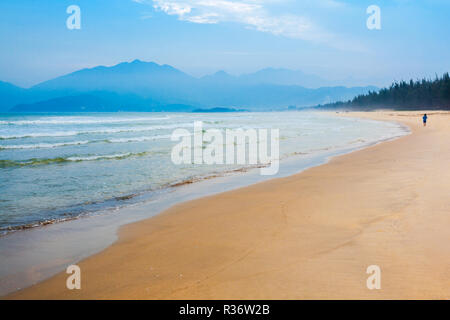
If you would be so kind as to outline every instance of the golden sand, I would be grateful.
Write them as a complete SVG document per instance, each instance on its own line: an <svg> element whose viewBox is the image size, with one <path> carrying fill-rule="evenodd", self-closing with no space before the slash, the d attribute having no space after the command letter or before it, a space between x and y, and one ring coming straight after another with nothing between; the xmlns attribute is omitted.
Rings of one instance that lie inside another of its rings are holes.
<svg viewBox="0 0 450 320"><path fill-rule="evenodd" d="M332 159L329 163L286 178L276 179L228 192L177 205L156 217L121 228L119 241L104 251L79 263L82 273L82 289L69 291L66 287L67 274L61 273L39 284L13 294L8 298L67 299L278 299L311 299L450 298L450 112L429 112L428 126L424 128L421 122L421 112L386 112L352 113L344 115L402 122L413 130L410 135ZM381 290L369 290L366 286L366 267L377 264L381 269Z"/></svg>

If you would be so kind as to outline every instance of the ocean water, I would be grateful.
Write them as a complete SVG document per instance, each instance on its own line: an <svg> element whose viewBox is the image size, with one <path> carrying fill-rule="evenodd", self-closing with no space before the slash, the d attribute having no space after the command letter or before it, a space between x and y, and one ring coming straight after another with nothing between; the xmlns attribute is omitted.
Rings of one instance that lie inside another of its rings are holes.
<svg viewBox="0 0 450 320"><path fill-rule="evenodd" d="M280 158L284 159L358 147L404 134L404 128L394 123L340 117L319 113L295 112L267 112L263 113L216 113L206 114L184 113L98 113L68 114L0 114L0 234L95 214L100 211L118 209L150 198L157 192L200 180L244 170L251 167L247 165L198 165L192 164L174 165L171 160L171 151L176 142L170 140L171 133L177 128L183 128L193 132L194 121L202 121L204 129L214 128L219 129L280 129Z"/></svg>

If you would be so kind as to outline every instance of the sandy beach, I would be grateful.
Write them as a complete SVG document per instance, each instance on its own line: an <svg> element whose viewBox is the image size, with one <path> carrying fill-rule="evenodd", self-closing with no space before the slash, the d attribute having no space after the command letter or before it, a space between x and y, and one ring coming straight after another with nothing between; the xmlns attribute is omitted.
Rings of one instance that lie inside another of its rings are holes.
<svg viewBox="0 0 450 320"><path fill-rule="evenodd" d="M421 112L406 112L386 111L337 114L348 116L400 122L410 127L412 134L334 158L328 163L289 177L271 180L247 187L177 205L155 217L120 228L120 240L104 251L79 263L81 270L82 290L67 290L66 285L67 274L63 272L41 283L7 296L14 299L446 299L450 298L450 143L450 112L429 112L428 126L424 128L421 122ZM366 267L377 264L381 270L381 290L369 290L366 286Z"/></svg>

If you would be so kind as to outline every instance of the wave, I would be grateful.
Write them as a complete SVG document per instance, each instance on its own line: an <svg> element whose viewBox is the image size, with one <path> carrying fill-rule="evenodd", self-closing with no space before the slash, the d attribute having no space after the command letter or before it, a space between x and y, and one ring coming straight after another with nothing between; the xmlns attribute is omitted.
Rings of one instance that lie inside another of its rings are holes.
<svg viewBox="0 0 450 320"><path fill-rule="evenodd" d="M172 136L168 135L156 135L154 136L146 136L123 138L111 139L95 140L73 141L68 142L52 143L25 144L21 145L0 145L0 150L15 149L35 149L54 148L68 146L81 145L93 143L117 143L138 142L153 141L163 139L168 139Z"/></svg>
<svg viewBox="0 0 450 320"><path fill-rule="evenodd" d="M107 159L122 159L127 158L131 156L142 156L148 154L148 152L133 153L127 152L129 153L114 154L110 155L106 155L86 156L74 157L70 157L64 158L68 161L72 161L76 162L85 161L102 160Z"/></svg>
<svg viewBox="0 0 450 320"><path fill-rule="evenodd" d="M152 141L164 139L170 139L171 135L156 135L154 136L148 136L132 137L112 139L91 140L77 141L64 142L56 143L42 143L34 144L12 145L0 145L0 150L15 149L37 149L54 148L68 146L81 145L95 143L118 143L139 142Z"/></svg>
<svg viewBox="0 0 450 320"><path fill-rule="evenodd" d="M82 119L64 120L60 118L51 119L45 120L28 120L6 121L0 121L0 124L13 125L29 125L38 124L36 125L45 124L91 124L114 123L118 123L139 122L165 120L171 119L168 115L167 117L143 118L126 118L122 119L116 118L92 119Z"/></svg>
<svg viewBox="0 0 450 320"><path fill-rule="evenodd" d="M11 225L13 226L8 225L6 226L0 227L0 235L5 235L11 232L30 229L37 227L40 227L53 224L77 219L80 215L79 216L60 218L48 219L20 225Z"/></svg>
<svg viewBox="0 0 450 320"><path fill-rule="evenodd" d="M146 152L132 153L128 153L124 153L108 155L82 156L61 157L53 158L45 158L41 159L35 158L23 161L5 160L0 160L0 168L17 167L44 165L63 163L72 162L93 161L98 160L119 160L131 157L136 157L145 156L151 152Z"/></svg>
<svg viewBox="0 0 450 320"><path fill-rule="evenodd" d="M358 138L358 139L353 140L347 143L349 144L364 143L366 142L366 140L362 138Z"/></svg>
<svg viewBox="0 0 450 320"><path fill-rule="evenodd" d="M0 140L17 139L24 138L45 137L57 137L72 136L77 134L77 132L75 131L67 131L63 132L51 132L35 133L31 133L19 135L4 135L0 136Z"/></svg>
<svg viewBox="0 0 450 320"><path fill-rule="evenodd" d="M0 145L0 150L9 149L31 149L52 148L60 147L64 146L81 145L90 143L91 141L86 140L84 141L62 142L60 143L40 143L36 144L16 145Z"/></svg>
<svg viewBox="0 0 450 320"><path fill-rule="evenodd" d="M75 131L53 132L31 133L26 133L18 135L4 135L0 136L0 140L15 139L27 138L42 137L54 137L71 136L89 134L107 134L112 133L135 132L143 132L147 131L160 130L181 128L190 127L194 125L191 123L181 123L179 124L163 125L143 127L137 128L127 128L105 129L90 130L80 131Z"/></svg>
<svg viewBox="0 0 450 320"><path fill-rule="evenodd" d="M115 143L137 142L153 141L155 140L164 139L168 139L172 136L170 135L157 135L155 136L149 136L135 137L125 138L109 139L105 140L106 142Z"/></svg>

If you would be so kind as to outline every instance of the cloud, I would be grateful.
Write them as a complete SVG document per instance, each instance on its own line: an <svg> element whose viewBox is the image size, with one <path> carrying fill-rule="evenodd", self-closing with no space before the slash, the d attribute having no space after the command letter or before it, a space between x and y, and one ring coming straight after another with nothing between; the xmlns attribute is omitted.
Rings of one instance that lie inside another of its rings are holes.
<svg viewBox="0 0 450 320"><path fill-rule="evenodd" d="M176 17L180 20L200 24L236 23L242 25L246 28L272 34L274 35L326 44L336 48L348 50L355 50L355 46L347 40L325 30L306 16L292 13L283 13L290 10L282 4L292 4L292 1L282 0L243 0L239 1L235 0L132 0L136 2L151 5L154 9ZM303 0L303 3L294 3L299 8L309 8L313 7L319 10L334 10L344 7L345 4L336 0Z"/></svg>
<svg viewBox="0 0 450 320"><path fill-rule="evenodd" d="M259 0L246 0L242 1L220 0L134 0L135 2L144 3L151 3L154 8L167 14L177 16L179 20L202 24L215 24L223 22L229 22L241 24L247 28L282 36L299 39L310 40L324 38L329 36L312 23L307 17L290 14L273 15L266 7L269 1Z"/></svg>

